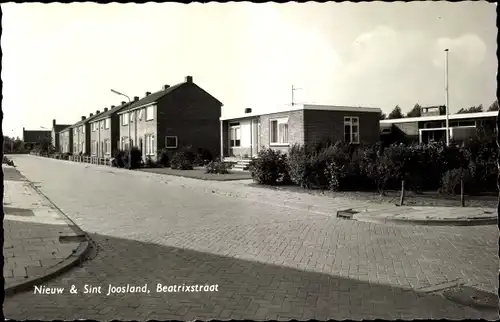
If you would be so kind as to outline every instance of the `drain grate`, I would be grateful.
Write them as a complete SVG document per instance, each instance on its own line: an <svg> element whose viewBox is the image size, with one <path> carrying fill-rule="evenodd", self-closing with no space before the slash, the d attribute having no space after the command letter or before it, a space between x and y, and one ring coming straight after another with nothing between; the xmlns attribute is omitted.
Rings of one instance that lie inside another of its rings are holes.
<svg viewBox="0 0 500 322"><path fill-rule="evenodd" d="M347 219L351 220L353 219L353 215L359 213L358 211L355 211L351 209L346 209L348 210L343 210L337 211L337 218Z"/></svg>

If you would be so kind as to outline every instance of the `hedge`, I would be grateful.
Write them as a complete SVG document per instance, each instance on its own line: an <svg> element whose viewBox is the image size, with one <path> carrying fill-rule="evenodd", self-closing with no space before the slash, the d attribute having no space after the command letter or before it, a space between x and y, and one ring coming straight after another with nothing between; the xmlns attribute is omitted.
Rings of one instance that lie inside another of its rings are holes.
<svg viewBox="0 0 500 322"><path fill-rule="evenodd" d="M406 187L416 192L427 191L437 191L450 194L456 193L463 179L465 192L469 194L477 194L497 191L496 183L497 169L496 161L498 152L494 142L474 140L460 146L455 144L448 146L442 143L418 144L393 144L385 147L380 143L369 146L354 146L341 142L326 144L322 147L316 147L309 152L304 145L293 145L286 154L270 149L261 150L258 158L251 163L250 169L252 176L257 183L269 185L294 184L305 188L326 189L337 191L355 190L360 191L370 191L377 190L382 193L386 190L400 190L402 180Z"/></svg>

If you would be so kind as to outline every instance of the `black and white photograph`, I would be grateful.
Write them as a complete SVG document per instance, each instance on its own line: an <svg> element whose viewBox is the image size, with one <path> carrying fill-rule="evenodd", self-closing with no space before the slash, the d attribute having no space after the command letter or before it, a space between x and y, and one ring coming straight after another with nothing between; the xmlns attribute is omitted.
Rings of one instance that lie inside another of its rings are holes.
<svg viewBox="0 0 500 322"><path fill-rule="evenodd" d="M364 2L99 3L95 2L51 3L2 3L2 85L2 198L4 299L3 312L6 320L187 321L281 321L467 319L499 320L499 301L500 117L497 89L497 4L484 1L445 2L441 1L385 2Z"/></svg>

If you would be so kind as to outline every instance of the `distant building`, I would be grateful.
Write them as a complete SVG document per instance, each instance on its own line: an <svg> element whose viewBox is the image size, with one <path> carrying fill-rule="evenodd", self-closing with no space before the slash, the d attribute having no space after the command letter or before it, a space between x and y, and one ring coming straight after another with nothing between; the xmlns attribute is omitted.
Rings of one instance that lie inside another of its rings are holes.
<svg viewBox="0 0 500 322"><path fill-rule="evenodd" d="M52 144L57 152L62 152L62 149L60 145L60 137L59 133L66 128L72 125L68 124L65 125L61 124L56 124L56 120L54 119L53 118L52 130L51 132Z"/></svg>
<svg viewBox="0 0 500 322"><path fill-rule="evenodd" d="M24 149L32 150L34 148L38 145L44 140L46 139L51 140L51 137L52 131L48 130L26 130L23 126L23 135Z"/></svg>
<svg viewBox="0 0 500 322"><path fill-rule="evenodd" d="M429 111L422 111L422 116L418 117L380 120L381 140L387 142L398 142L411 143L413 142L426 143L433 141L446 141L446 115L440 115L438 106L433 109L429 108ZM449 121L450 140L457 142L463 142L472 138L477 137L479 129L493 133L496 124L497 110L490 112L469 113L459 114L449 114Z"/></svg>

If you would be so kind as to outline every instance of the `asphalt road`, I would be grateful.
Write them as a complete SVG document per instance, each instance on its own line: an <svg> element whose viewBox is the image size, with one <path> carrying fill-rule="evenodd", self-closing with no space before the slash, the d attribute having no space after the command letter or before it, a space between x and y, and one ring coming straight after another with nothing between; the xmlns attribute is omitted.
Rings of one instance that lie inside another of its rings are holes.
<svg viewBox="0 0 500 322"><path fill-rule="evenodd" d="M90 259L81 266L47 283L47 287L65 287L64 294L43 295L26 292L5 299L4 310L7 319L67 319L126 320L173 319L181 320L204 319L343 319L496 318L498 314L457 304L440 296L416 291L421 288L459 280L492 292L498 287L498 228L493 226L458 227L390 226L344 220L271 204L272 196L259 202L212 193L213 183L165 176L20 155L12 157L19 170L32 181L67 215L91 236L96 246ZM101 287L102 293L107 293L109 286L148 285L149 293L83 294L84 285ZM158 285L207 285L209 292L157 292ZM68 293L72 284L81 291L77 294Z"/></svg>

